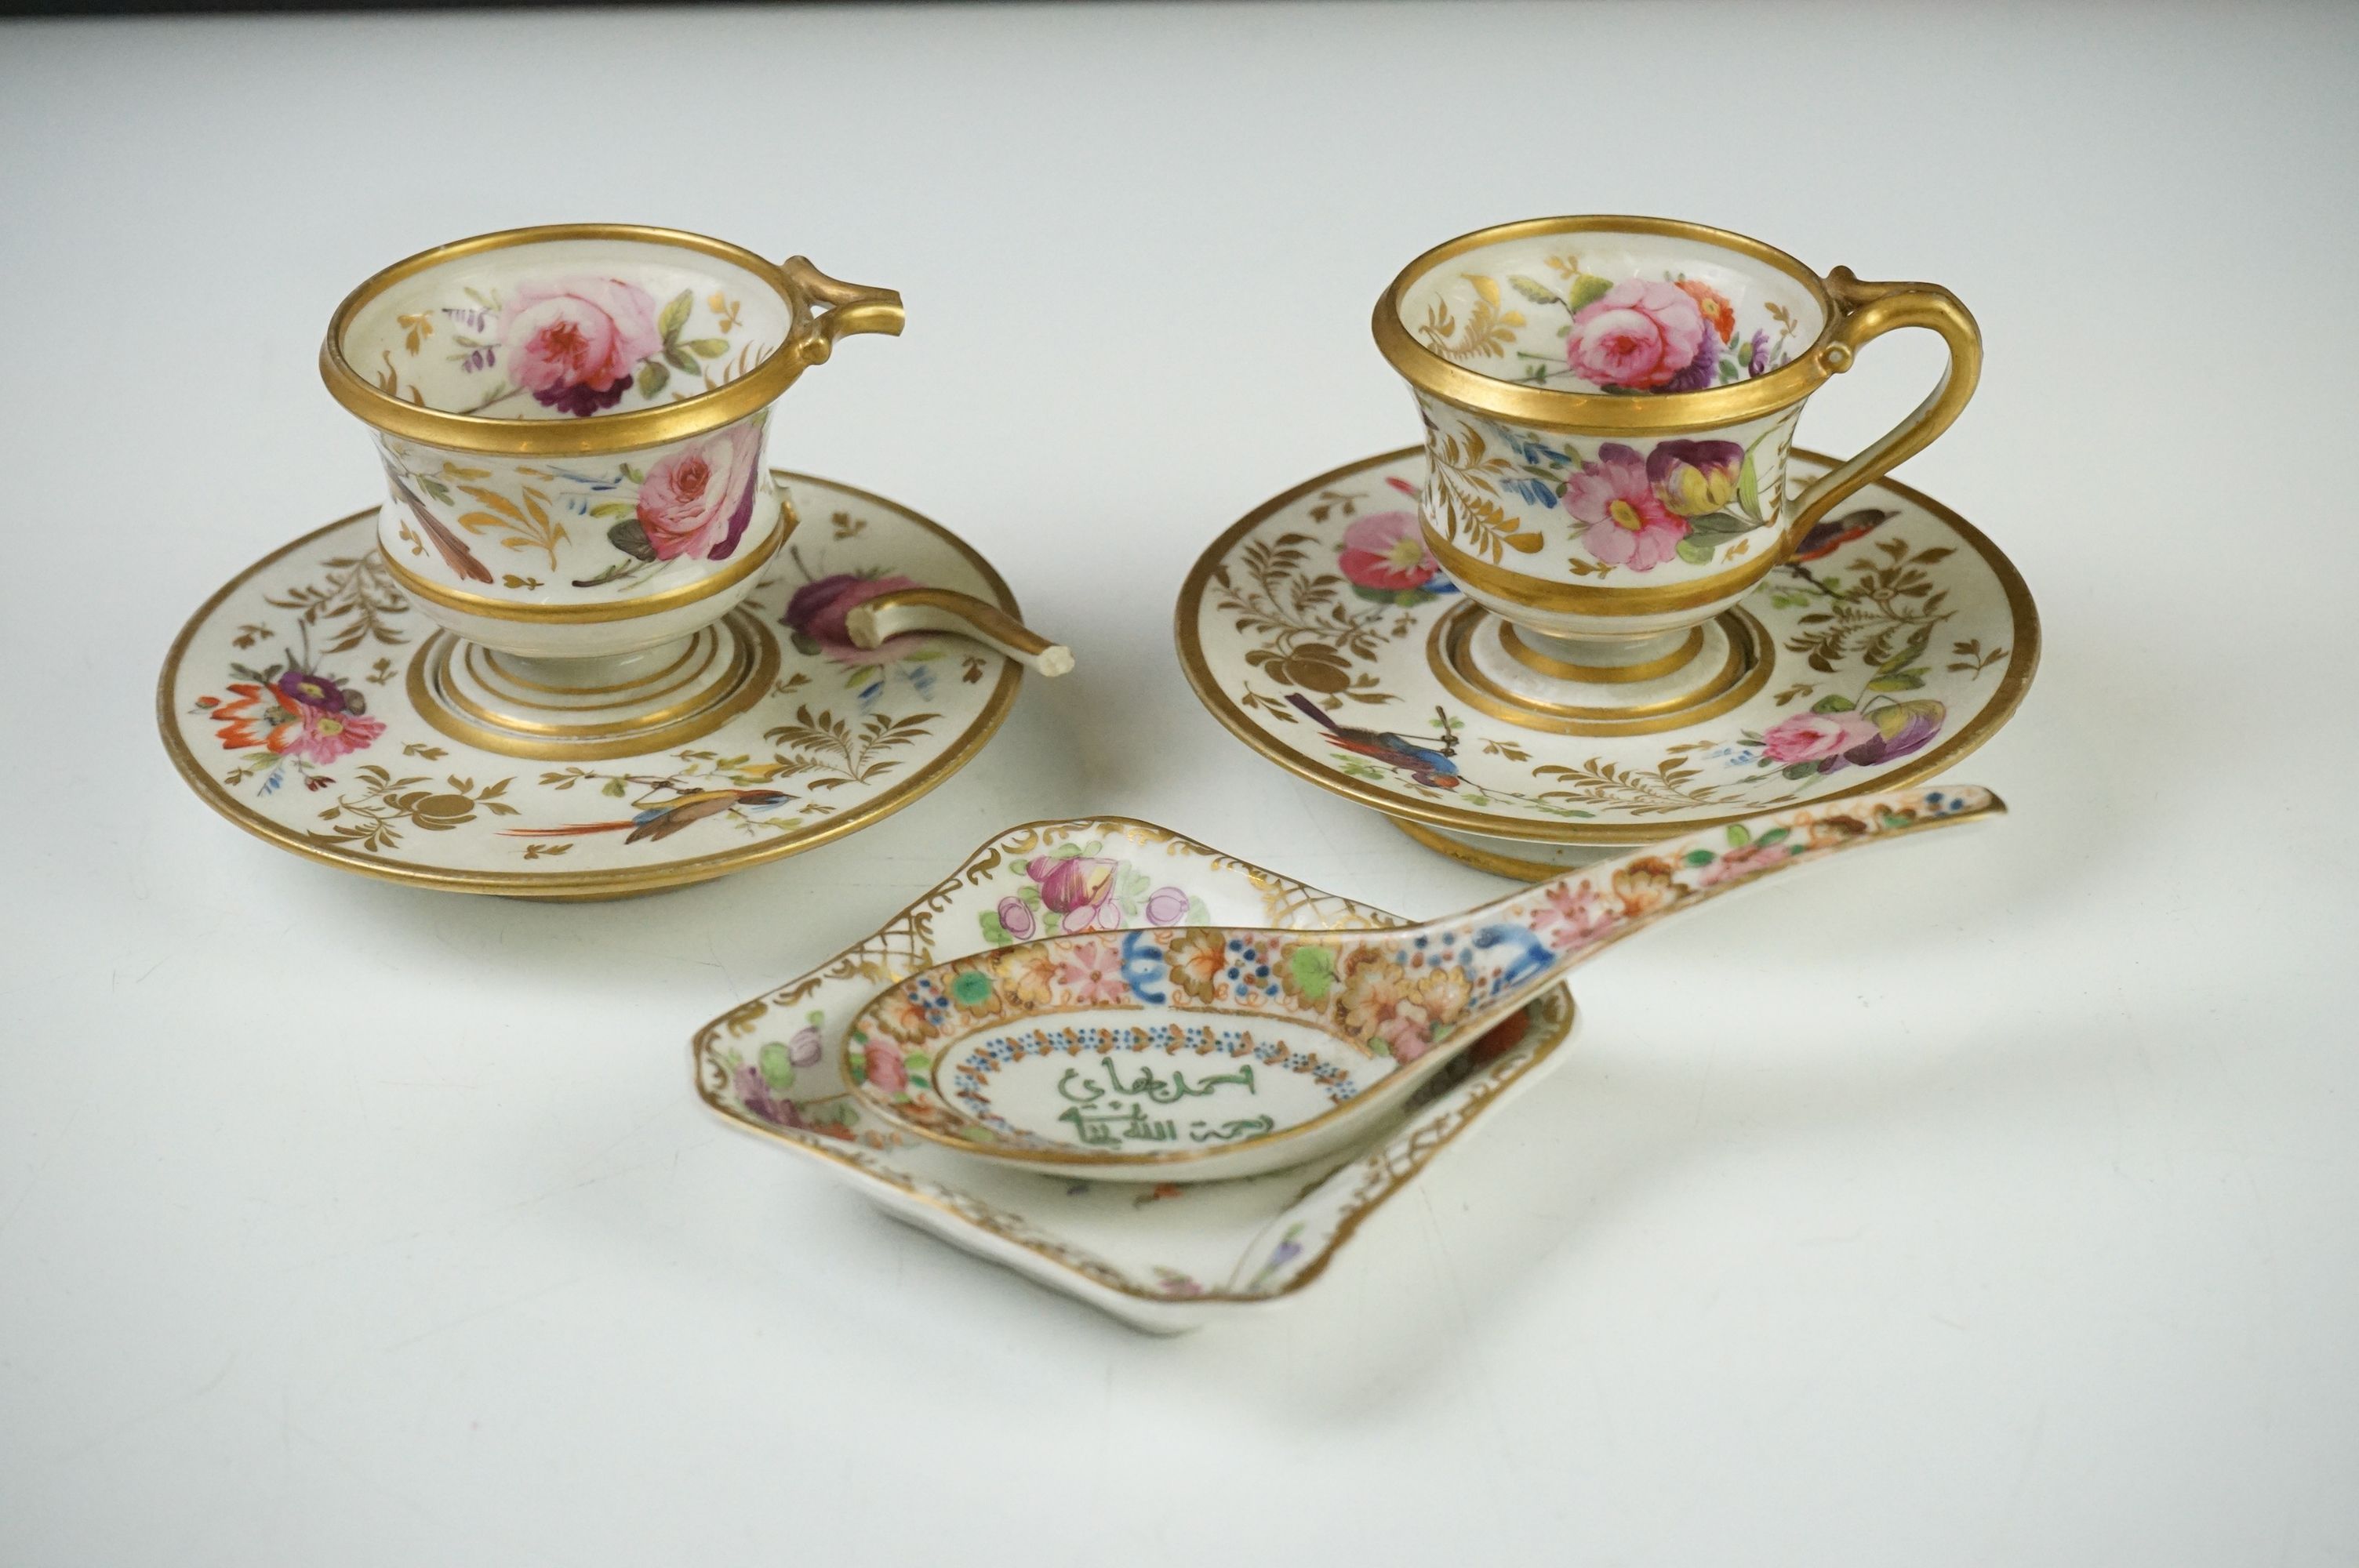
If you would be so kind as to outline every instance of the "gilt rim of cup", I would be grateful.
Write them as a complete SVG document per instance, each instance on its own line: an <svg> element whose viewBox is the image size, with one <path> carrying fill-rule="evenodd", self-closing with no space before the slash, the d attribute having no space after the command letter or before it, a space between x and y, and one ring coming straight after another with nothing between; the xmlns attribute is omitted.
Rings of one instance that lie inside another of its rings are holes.
<svg viewBox="0 0 2359 1568"><path fill-rule="evenodd" d="M1576 432L1669 431L1709 428L1769 415L1799 402L1841 369L1823 354L1844 315L1821 276L1790 254L1745 234L1689 221L1632 214L1590 214L1527 219L1472 230L1427 250L1400 269L1376 302L1372 326L1379 350L1397 373L1419 390L1462 409L1520 425ZM1546 234L1582 232L1640 234L1684 240L1725 250L1784 272L1804 287L1822 312L1820 331L1806 349L1776 371L1728 385L1688 391L1615 394L1572 392L1512 382L1457 364L1414 338L1400 308L1409 288L1446 261L1497 244Z"/></svg>
<svg viewBox="0 0 2359 1568"><path fill-rule="evenodd" d="M494 455L576 456L636 451L706 434L761 410L785 393L805 368L801 356L790 351L810 308L809 297L776 263L736 244L696 232L648 225L560 222L481 233L419 252L375 272L345 296L332 317L320 353L320 373L331 395L352 414L378 431L450 449ZM569 420L457 414L403 401L374 386L346 359L342 342L360 309L396 284L436 267L485 253L531 244L583 240L620 241L692 250L730 263L762 279L787 305L792 322L788 337L743 376L719 387L655 407Z"/></svg>

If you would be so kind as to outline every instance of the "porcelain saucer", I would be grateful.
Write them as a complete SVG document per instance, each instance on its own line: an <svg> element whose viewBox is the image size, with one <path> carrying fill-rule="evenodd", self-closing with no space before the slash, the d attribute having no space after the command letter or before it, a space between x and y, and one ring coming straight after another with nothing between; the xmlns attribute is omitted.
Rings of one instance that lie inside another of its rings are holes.
<svg viewBox="0 0 2359 1568"><path fill-rule="evenodd" d="M1179 599L1175 630L1182 665L1201 701L1246 745L1302 778L1383 812L1419 843L1501 874L1539 879L1603 853L1776 807L1897 787L1947 769L1995 733L2022 700L2038 660L2038 614L2020 574L1990 539L1947 507L1902 484L1880 481L1811 534L1729 614L1731 641L1756 660L1735 705L1686 727L1624 735L1556 733L1510 720L1477 689L1438 674L1429 654L1464 635L1472 606L1419 544L1416 503L1426 459L1413 447L1324 472L1259 507L1221 535L1191 568ZM1796 449L1788 483L1806 484L1832 461Z"/></svg>
<svg viewBox="0 0 2359 1568"><path fill-rule="evenodd" d="M1404 925L1405 920L1241 861L1150 824L1116 817L1034 823L1004 832L876 933L812 971L747 1001L701 1028L690 1044L698 1092L724 1119L806 1152L890 1214L1153 1333L1182 1333L1225 1311L1281 1300L1312 1283L1361 1224L1417 1176L1441 1149L1552 1064L1574 1021L1571 994L1560 986L1497 1028L1342 1155L1257 1177L1183 1186L1062 1179L983 1162L904 1133L859 1104L843 1073L846 1026L878 990L926 967L1047 934L1217 923L1321 931Z"/></svg>
<svg viewBox="0 0 2359 1568"><path fill-rule="evenodd" d="M158 686L158 717L165 743L184 780L229 820L281 848L347 870L444 890L561 899L612 897L690 883L818 846L912 803L975 756L1012 707L1022 671L1016 663L963 639L929 633L892 636L872 652L854 647L844 626L849 611L885 589L923 586L968 592L1016 616L1016 600L991 565L950 531L892 501L808 475L776 473L802 520L727 627L766 690L720 729L675 749L557 766L473 746L427 722L416 701L420 651L440 643L377 553L374 508L326 525L250 566L201 607L171 646Z"/></svg>

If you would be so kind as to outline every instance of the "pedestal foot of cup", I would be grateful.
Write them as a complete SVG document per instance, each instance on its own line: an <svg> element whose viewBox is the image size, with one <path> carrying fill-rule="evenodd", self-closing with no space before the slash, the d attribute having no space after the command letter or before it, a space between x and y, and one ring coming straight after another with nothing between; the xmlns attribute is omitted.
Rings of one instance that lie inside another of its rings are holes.
<svg viewBox="0 0 2359 1568"><path fill-rule="evenodd" d="M708 734L762 699L777 678L781 653L768 627L751 611L741 608L690 635L655 648L603 659L529 659L487 648L443 630L426 639L411 661L407 686L413 707L434 729L465 743L508 755L548 761L586 762L669 750Z"/></svg>
<svg viewBox="0 0 2359 1568"><path fill-rule="evenodd" d="M1536 882L1624 852L1624 847L1540 843L1462 832L1388 816L1386 819L1419 845L1481 871L1523 881Z"/></svg>
<svg viewBox="0 0 2359 1568"><path fill-rule="evenodd" d="M1627 735L1680 729L1733 709L1762 689L1774 665L1774 645L1758 622L1742 608L1727 611L1701 625L1635 639L1580 641L1547 636L1513 624L1470 600L1437 621L1428 641L1428 661L1445 688L1480 712L1528 728L1561 734Z"/></svg>

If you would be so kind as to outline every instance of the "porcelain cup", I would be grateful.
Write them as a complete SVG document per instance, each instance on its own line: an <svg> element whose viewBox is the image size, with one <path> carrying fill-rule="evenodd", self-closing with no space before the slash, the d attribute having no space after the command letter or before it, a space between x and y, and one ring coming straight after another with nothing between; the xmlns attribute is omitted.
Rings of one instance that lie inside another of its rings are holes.
<svg viewBox="0 0 2359 1568"><path fill-rule="evenodd" d="M712 624L748 594L792 527L792 509L770 481L766 450L772 404L844 335L902 330L898 295L830 278L799 256L777 265L740 247L689 232L628 225L570 223L488 233L427 251L380 271L337 308L320 355L322 378L336 399L370 427L387 482L378 539L390 573L430 619L469 642L527 661L645 659Z"/></svg>
<svg viewBox="0 0 2359 1568"><path fill-rule="evenodd" d="M1662 706L1672 671L1698 653L1706 622L1728 610L1850 495L1936 438L1965 406L1980 373L1980 337L1973 317L1949 290L1926 283L1864 283L1842 266L1822 276L1784 252L1737 233L1672 220L1624 215L1538 219L1477 231L1434 248L1408 265L1377 302L1373 330L1383 354L1411 386L1424 424L1429 469L1419 503L1425 546L1468 597L1506 622L1504 668L1535 690L1560 678L1605 701L1619 688ZM1805 401L1878 335L1905 327L1928 327L1944 339L1950 356L1940 385L1897 428L1787 501L1787 454Z"/></svg>

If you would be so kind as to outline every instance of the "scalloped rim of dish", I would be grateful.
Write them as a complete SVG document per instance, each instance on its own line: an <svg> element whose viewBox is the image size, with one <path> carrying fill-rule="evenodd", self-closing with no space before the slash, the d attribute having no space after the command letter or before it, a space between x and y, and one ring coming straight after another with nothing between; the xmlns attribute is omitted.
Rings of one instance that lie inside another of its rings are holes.
<svg viewBox="0 0 2359 1568"><path fill-rule="evenodd" d="M1410 924L1406 918L1224 853L1193 838L1141 819L1111 816L1036 819L1011 825L984 839L943 879L867 935L830 957L708 1021L690 1036L690 1057L698 1097L715 1114L743 1130L783 1143L837 1170L882 1202L913 1202L992 1242L1028 1253L1033 1277L1108 1311L1136 1327L1188 1327L1197 1307L1265 1305L1291 1297L1319 1280L1364 1221L1427 1170L1433 1159L1555 1060L1578 1026L1580 1013L1569 986L1560 985L1527 1005L1538 1009L1561 998L1563 1023L1495 1065L1476 1068L1306 1184L1288 1204L1239 1236L1239 1260L1311 1195L1401 1145L1414 1145L1421 1126L1453 1100L1484 1085L1491 1086L1447 1134L1423 1150L1405 1149L1414 1162L1382 1183L1341 1218L1319 1252L1281 1285L1266 1292L1212 1290L1183 1296L1099 1279L1018 1236L992 1229L917 1188L916 1180L941 1185L929 1177L894 1181L870 1166L876 1152L860 1151L861 1158L824 1138L751 1119L723 1102L705 1080L706 1050L747 1006L808 980L814 980L965 883L965 873L995 851L1000 841L1027 829L1103 827L1143 834L1299 892L1338 900L1375 918L1360 926L1330 925L1324 929L1367 929ZM1053 1226L1032 1220L1042 1232L1053 1234Z"/></svg>

